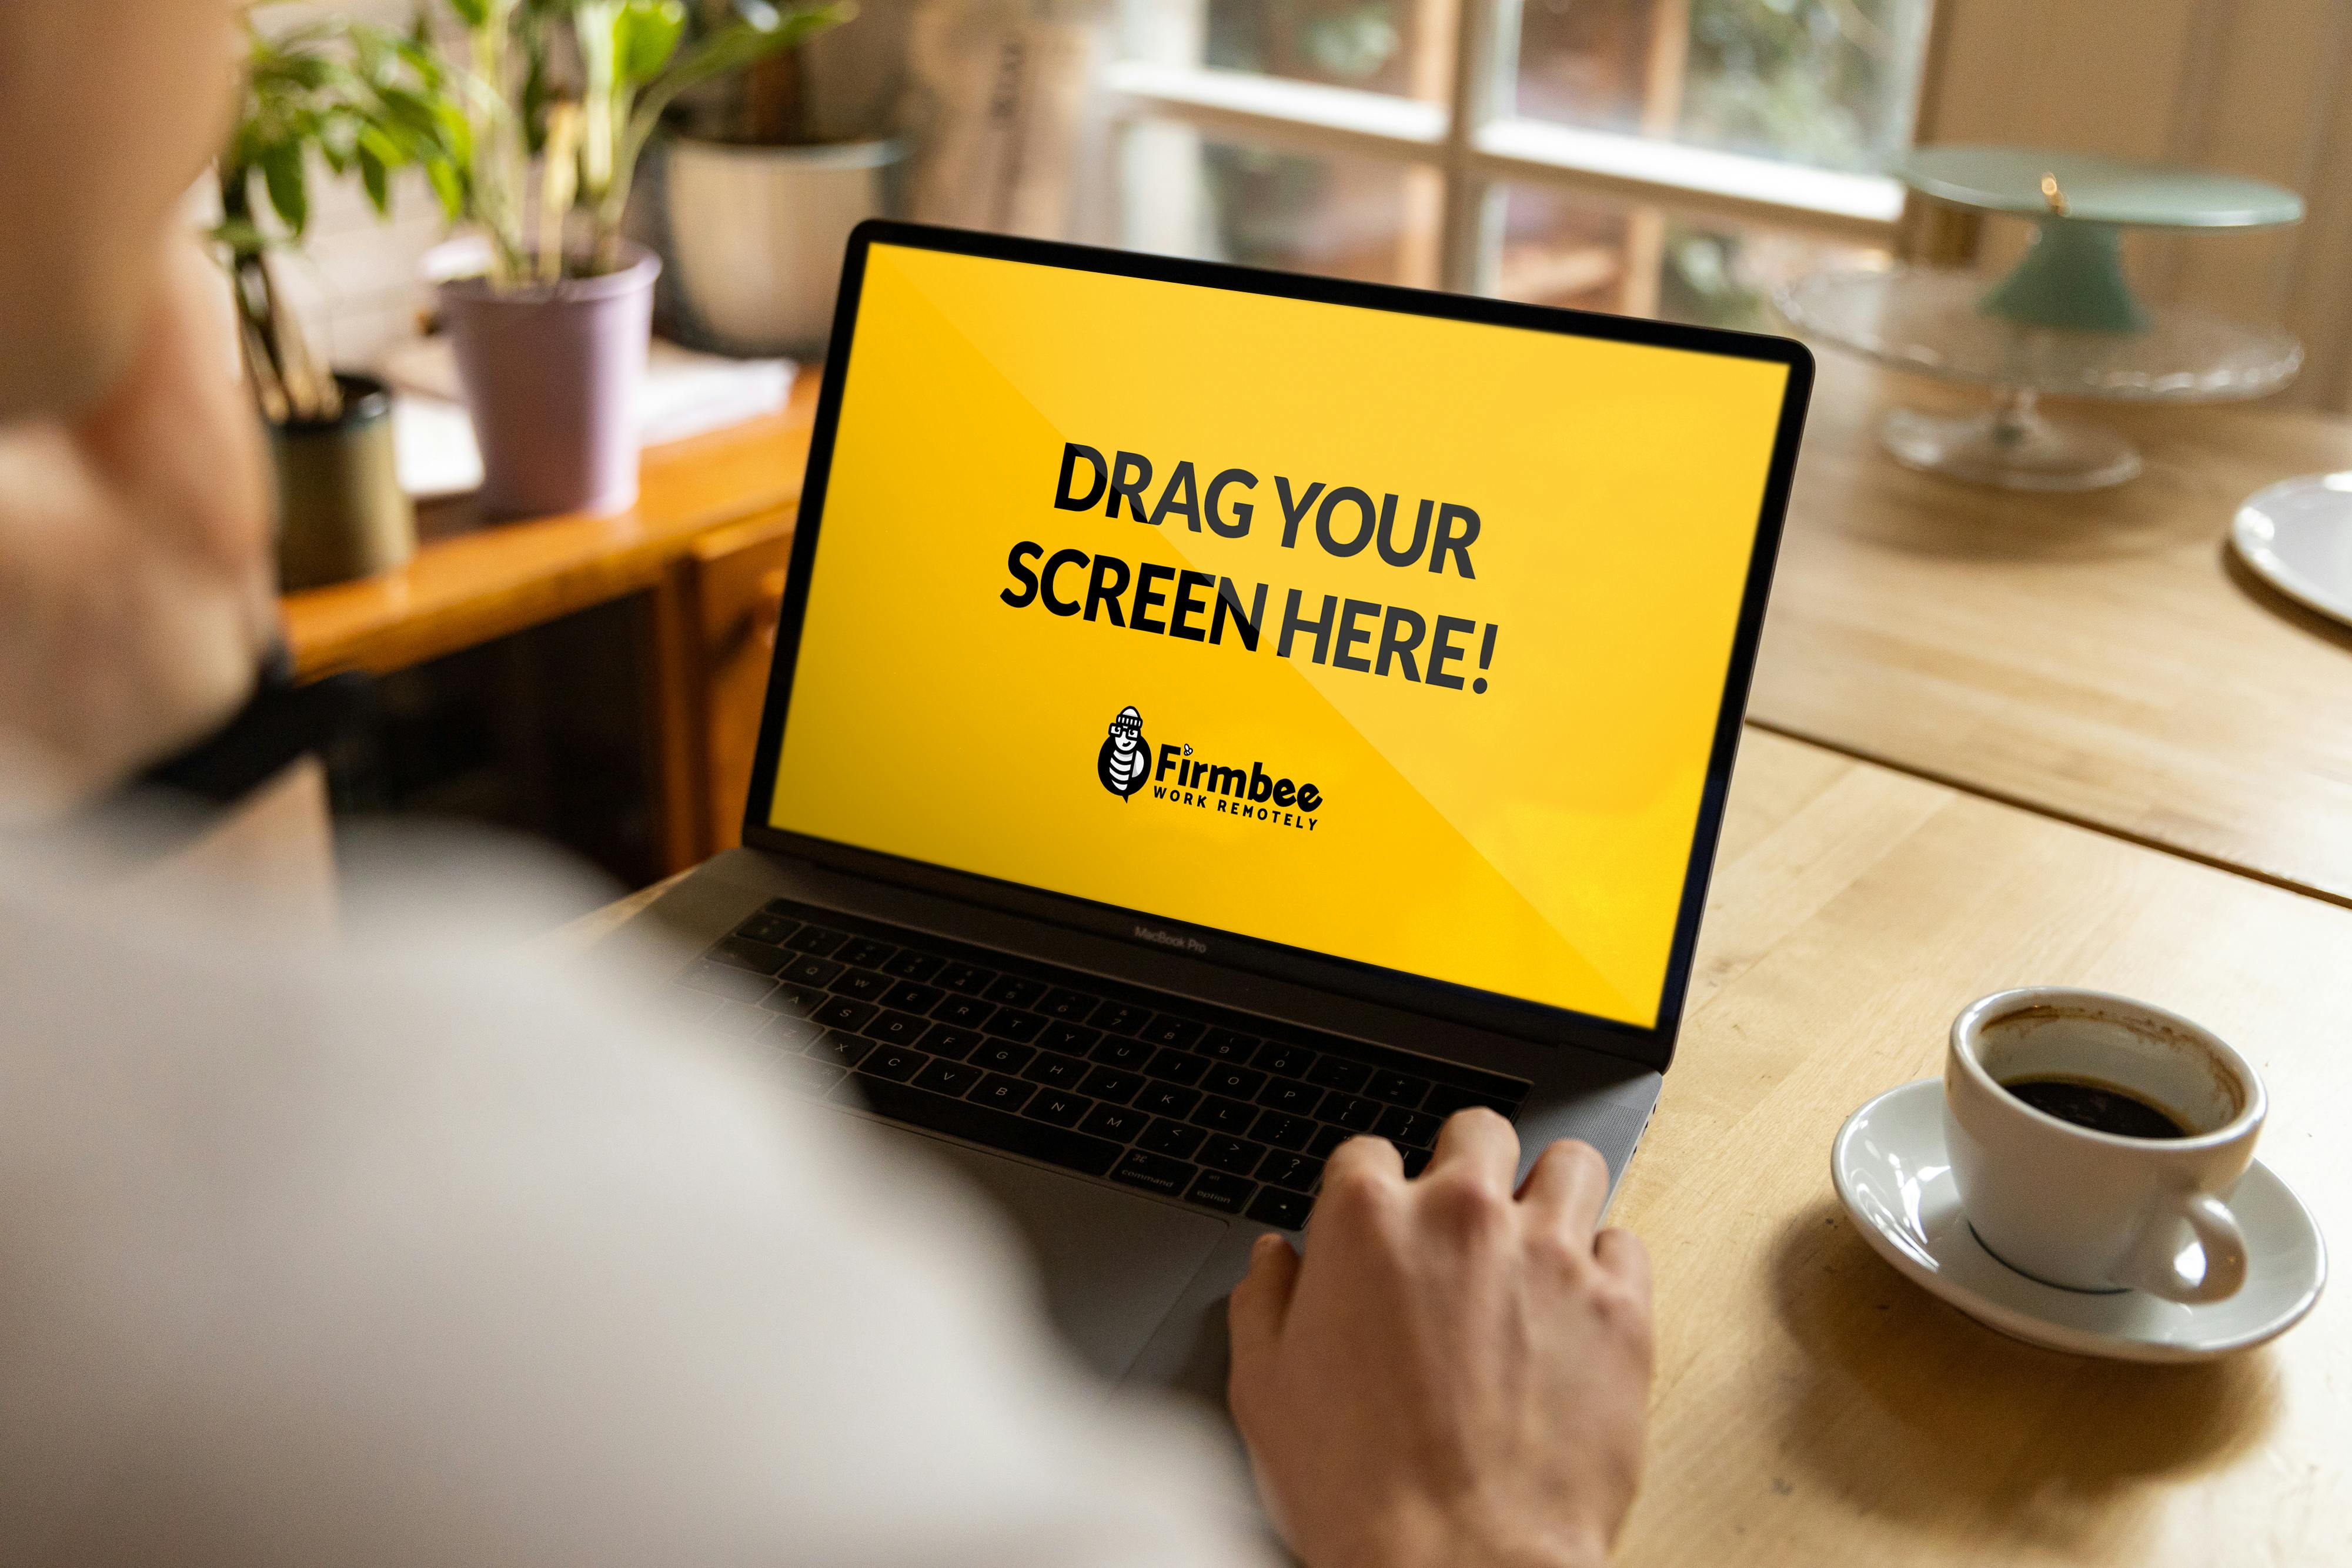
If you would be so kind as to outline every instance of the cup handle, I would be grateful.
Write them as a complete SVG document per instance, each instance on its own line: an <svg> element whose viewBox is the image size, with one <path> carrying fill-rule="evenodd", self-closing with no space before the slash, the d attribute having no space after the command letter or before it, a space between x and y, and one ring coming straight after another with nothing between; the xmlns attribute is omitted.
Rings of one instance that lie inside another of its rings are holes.
<svg viewBox="0 0 2352 1568"><path fill-rule="evenodd" d="M2210 1193L2191 1191L2166 1203L2118 1273L2116 1281L2182 1303L2211 1302L2231 1297L2243 1286L2247 1269L2247 1250L2243 1235L2228 1206ZM2175 1254L2179 1224L2186 1223L2200 1245L2205 1260L2202 1278L2194 1280L2182 1273Z"/></svg>

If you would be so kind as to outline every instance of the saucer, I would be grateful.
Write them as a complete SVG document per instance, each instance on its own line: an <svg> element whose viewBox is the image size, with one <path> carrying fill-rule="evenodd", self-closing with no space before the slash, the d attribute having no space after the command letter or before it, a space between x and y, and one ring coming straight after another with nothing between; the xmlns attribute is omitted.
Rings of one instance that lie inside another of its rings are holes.
<svg viewBox="0 0 2352 1568"><path fill-rule="evenodd" d="M1932 1078L1906 1084L1875 1098L1848 1117L1832 1145L1832 1173L1839 1197L1871 1246L1894 1267L1929 1291L1993 1329L2028 1343L2080 1354L2173 1364L2214 1358L2265 1342L2298 1322L2316 1302L2326 1279L2325 1245L2309 1213L2286 1185L2257 1161L2228 1198L2248 1241L2249 1267L2245 1286L2225 1301L2198 1305L2176 1303L2141 1291L2084 1292L2053 1287L2017 1273L1983 1249L1964 1218L1944 1152L1942 1082Z"/></svg>
<svg viewBox="0 0 2352 1568"><path fill-rule="evenodd" d="M2352 625L2352 473L2305 476L2270 486L2247 500L2238 511L2231 530L2232 547L2248 566L2274 588L2317 612Z"/></svg>

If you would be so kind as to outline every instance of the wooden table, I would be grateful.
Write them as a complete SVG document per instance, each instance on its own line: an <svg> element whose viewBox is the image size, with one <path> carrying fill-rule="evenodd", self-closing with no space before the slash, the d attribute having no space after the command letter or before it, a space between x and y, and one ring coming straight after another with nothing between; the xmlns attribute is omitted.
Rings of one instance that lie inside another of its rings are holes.
<svg viewBox="0 0 2352 1568"><path fill-rule="evenodd" d="M2352 422L2259 405L2082 413L2129 430L2149 459L2146 475L2118 488L2075 497L2030 496L1963 486L1902 469L1876 447L1876 418L1891 401L1959 406L1967 398L1824 354L1749 715L1759 724L2352 904L2352 631L2303 611L2240 568L2224 543L2237 505L2258 488L2297 474L2352 468Z"/></svg>
<svg viewBox="0 0 2352 1568"><path fill-rule="evenodd" d="M1973 997L2021 983L2073 983L2124 991L2174 1008L2215 1028L2257 1062L2273 1103L2260 1155L2301 1194L2341 1247L2352 1228L2352 1147L2340 1124L2352 1098L2352 910L1753 729L1743 747L1683 1040L1654 1124L1622 1188L1613 1218L1644 1237L1656 1264L1660 1356L1648 1478L1621 1557L1622 1564L2132 1564L2344 1562L2352 1548L2352 1302L2339 1285L2298 1328L2271 1345L2205 1367L2165 1368L2084 1360L2012 1343L1934 1300L1879 1260L1844 1217L1829 1181L1828 1148L1845 1114L1883 1088L1937 1073L1950 1018Z"/></svg>

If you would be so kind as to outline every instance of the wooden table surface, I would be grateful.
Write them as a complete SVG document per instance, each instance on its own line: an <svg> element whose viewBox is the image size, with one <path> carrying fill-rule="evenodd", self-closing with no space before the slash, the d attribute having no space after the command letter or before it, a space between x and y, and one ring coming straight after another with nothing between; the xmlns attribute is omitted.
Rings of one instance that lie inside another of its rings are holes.
<svg viewBox="0 0 2352 1568"><path fill-rule="evenodd" d="M1969 486L1902 469L1877 448L1874 425L1890 401L1956 406L1966 400L1824 353L1749 715L1775 729L2352 904L2352 632L2287 601L2237 564L2224 542L2237 506L2256 489L2299 474L2352 468L2352 422L2259 404L2167 410L2084 409L2080 416L2125 428L2142 443L2148 471L2126 486L2082 497L2033 496Z"/></svg>
<svg viewBox="0 0 2352 1568"><path fill-rule="evenodd" d="M486 523L469 498L419 507L420 550L409 566L392 574L288 595L282 601L287 637L300 674L307 677L353 668L381 674L415 664L651 587L703 536L723 525L789 507L798 499L819 376L813 369L796 377L786 410L738 426L649 449L644 455L640 502L628 512L608 517L568 516L498 524Z"/></svg>
<svg viewBox="0 0 2352 1568"><path fill-rule="evenodd" d="M1827 1166L1832 1138L1848 1113L1884 1088L1938 1073L1948 1021L1972 998L2019 984L2082 984L2144 997L2209 1024L2247 1053L2266 1078L2273 1109L2258 1155L2289 1182L2341 1247L2352 1228L2352 1144L2340 1130L2352 1093L2352 910L1751 728L1743 746L1680 1051L1612 1218L1643 1236L1655 1262L1660 1353L1648 1474L1621 1564L1831 1565L2321 1563L2352 1560L2352 1301L2339 1284L2301 1325L2273 1344L2203 1367L2158 1367L2081 1359L2011 1342L1927 1295L1873 1254L1837 1204Z"/></svg>

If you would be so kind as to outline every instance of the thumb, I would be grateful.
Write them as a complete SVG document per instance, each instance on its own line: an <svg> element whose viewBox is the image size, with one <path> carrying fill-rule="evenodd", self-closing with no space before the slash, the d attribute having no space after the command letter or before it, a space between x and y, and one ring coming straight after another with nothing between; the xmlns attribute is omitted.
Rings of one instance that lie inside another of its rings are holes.
<svg viewBox="0 0 2352 1568"><path fill-rule="evenodd" d="M1270 1362L1276 1349L1300 1268L1300 1257L1286 1239L1271 1232L1259 1237L1253 1249L1250 1271L1229 1298L1229 1326L1232 1343L1232 1375L1235 1384L1255 1380Z"/></svg>

